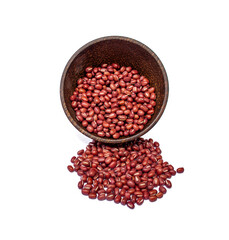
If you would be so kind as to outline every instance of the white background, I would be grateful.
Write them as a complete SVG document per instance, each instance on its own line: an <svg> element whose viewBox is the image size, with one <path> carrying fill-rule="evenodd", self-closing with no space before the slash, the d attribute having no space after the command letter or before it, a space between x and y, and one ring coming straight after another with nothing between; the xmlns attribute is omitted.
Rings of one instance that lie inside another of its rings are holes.
<svg viewBox="0 0 229 240"><path fill-rule="evenodd" d="M0 129L1 144L0 155L0 240L23 239L137 239L229 239L228 226L229 219L228 176L229 161L228 154L228 135L229 49L229 18L227 1L127 1L20 1L0 1L0 74L1 78L0 97L1 120ZM77 187L78 176L67 171L70 159L80 149L85 147L90 140L79 133L70 123L63 112L59 95L60 79L66 63L76 50L93 39L110 35L117 35L130 37L140 41L152 49L162 61L168 74L170 90L168 103L165 112L158 123L144 138L151 137L161 143L164 159L176 167L185 166L185 173L172 178L173 187L162 199L154 203L146 202L132 210L112 202L91 200L81 194Z"/></svg>

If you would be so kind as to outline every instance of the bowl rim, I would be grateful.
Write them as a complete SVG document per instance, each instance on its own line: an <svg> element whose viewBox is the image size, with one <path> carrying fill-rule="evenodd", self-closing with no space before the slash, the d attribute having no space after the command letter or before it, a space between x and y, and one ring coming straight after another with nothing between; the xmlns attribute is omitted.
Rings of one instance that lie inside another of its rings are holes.
<svg viewBox="0 0 229 240"><path fill-rule="evenodd" d="M147 46L139 41L132 38L127 37L123 36L104 36L106 37L101 37L93 40L87 43L77 50L68 61L66 65L62 74L60 86L60 93L61 103L64 111L67 117L74 127L81 132L81 133L94 140L106 143L115 144L127 142L132 141L140 137L146 133L151 129L154 127L161 117L165 109L168 100L169 90L168 79L165 68L164 67L161 61L157 55ZM156 117L149 125L139 132L131 136L124 137L117 139L106 138L100 137L97 134L96 136L92 134L78 124L75 119L72 118L69 111L68 111L64 96L64 84L66 77L67 72L70 66L78 54L79 54L84 50L90 46L102 41L106 41L109 40L118 40L127 41L135 44L141 47L145 50L151 55L152 55L157 62L162 72L165 88L165 94L162 105L157 116Z"/></svg>

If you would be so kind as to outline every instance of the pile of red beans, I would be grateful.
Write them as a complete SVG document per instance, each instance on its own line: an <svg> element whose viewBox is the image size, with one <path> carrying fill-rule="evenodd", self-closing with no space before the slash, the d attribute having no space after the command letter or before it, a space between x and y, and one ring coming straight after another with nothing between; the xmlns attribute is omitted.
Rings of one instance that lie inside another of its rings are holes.
<svg viewBox="0 0 229 240"><path fill-rule="evenodd" d="M117 139L122 136L130 136L143 129L145 124L152 118L152 114L154 114L154 108L156 104L156 100L155 87L150 87L148 78L139 75L138 71L128 67L122 66L121 68L118 64L114 63L110 65L106 64L102 64L101 67L87 67L85 70L86 75L78 80L75 90L70 98L71 104L75 111L77 120L81 122L82 126L86 128L88 132L96 134L100 137L104 137Z"/></svg>
<svg viewBox="0 0 229 240"><path fill-rule="evenodd" d="M172 184L169 179L177 173L183 173L185 168L179 168L175 171L173 166L168 163L163 161L161 154L161 150L158 142L153 142L152 139L147 140L140 138L132 142L119 145L110 145L99 142L93 141L89 143L85 150L78 151L78 156L71 159L72 165L67 166L70 172L76 172L81 178L78 184L78 188L81 189L82 194L87 196L91 199L114 201L115 203L125 205L132 209L135 207L135 204L140 205L146 200L153 202L162 197L166 194L168 188L172 188Z"/></svg>

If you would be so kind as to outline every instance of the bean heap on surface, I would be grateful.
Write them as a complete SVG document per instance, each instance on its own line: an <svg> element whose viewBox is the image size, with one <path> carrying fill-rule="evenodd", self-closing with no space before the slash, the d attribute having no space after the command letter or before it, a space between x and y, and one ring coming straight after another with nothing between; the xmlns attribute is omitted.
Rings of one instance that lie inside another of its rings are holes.
<svg viewBox="0 0 229 240"><path fill-rule="evenodd" d="M118 64L114 63L110 65L106 64L102 64L101 67L87 67L85 70L86 76L82 78L78 79L75 90L70 98L71 104L75 111L77 120L81 122L82 126L86 128L88 132L97 134L97 136L117 139L122 136L130 136L143 129L145 124L152 118L152 114L154 114L154 108L156 104L156 100L155 87L150 87L148 78L139 75L138 71L131 68L123 66L121 68Z"/></svg>
<svg viewBox="0 0 229 240"><path fill-rule="evenodd" d="M161 150L158 142L153 142L152 139L146 140L140 138L132 142L114 146L115 145L109 145L94 141L88 144L85 150L78 151L78 156L71 159L72 165L67 166L70 172L76 172L81 178L78 184L78 188L81 189L82 194L87 196L91 199L106 200L125 205L132 209L135 207L135 204L141 205L146 200L153 202L162 197L167 191L167 189L172 187L172 183L169 179L176 174L174 167L167 162L164 162L161 155ZM180 173L184 172L184 168L178 168L176 173Z"/></svg>

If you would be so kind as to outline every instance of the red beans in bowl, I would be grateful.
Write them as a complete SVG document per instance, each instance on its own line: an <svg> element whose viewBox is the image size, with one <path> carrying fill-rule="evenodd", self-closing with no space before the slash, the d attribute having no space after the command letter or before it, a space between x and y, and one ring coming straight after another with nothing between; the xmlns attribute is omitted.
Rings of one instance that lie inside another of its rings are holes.
<svg viewBox="0 0 229 240"><path fill-rule="evenodd" d="M71 160L72 165L67 167L70 172L76 172L81 178L78 184L78 188L81 190L82 194L87 196L91 199L114 201L117 204L127 205L131 209L135 208L135 204L142 205L146 199L153 202L163 197L172 186L172 182L168 179L177 174L173 166L167 162L163 160L159 143L152 140L153 139L146 140L139 138L132 142L116 145L110 145L99 142L93 141L89 143L85 150L80 150L77 157L72 157ZM185 168L178 168L177 172L182 173Z"/></svg>
<svg viewBox="0 0 229 240"><path fill-rule="evenodd" d="M142 130L147 123L152 117L156 103L156 99L155 88L149 86L149 81L146 77L139 74L137 70L131 68L130 66L126 67L114 63L110 65L104 63L99 67L94 67L90 66L85 69L85 76L79 79L78 80L75 90L70 98L72 106L76 113L76 119L86 128L88 132L96 134L101 137L104 137L117 139L123 136L128 136L133 135L137 132Z"/></svg>

